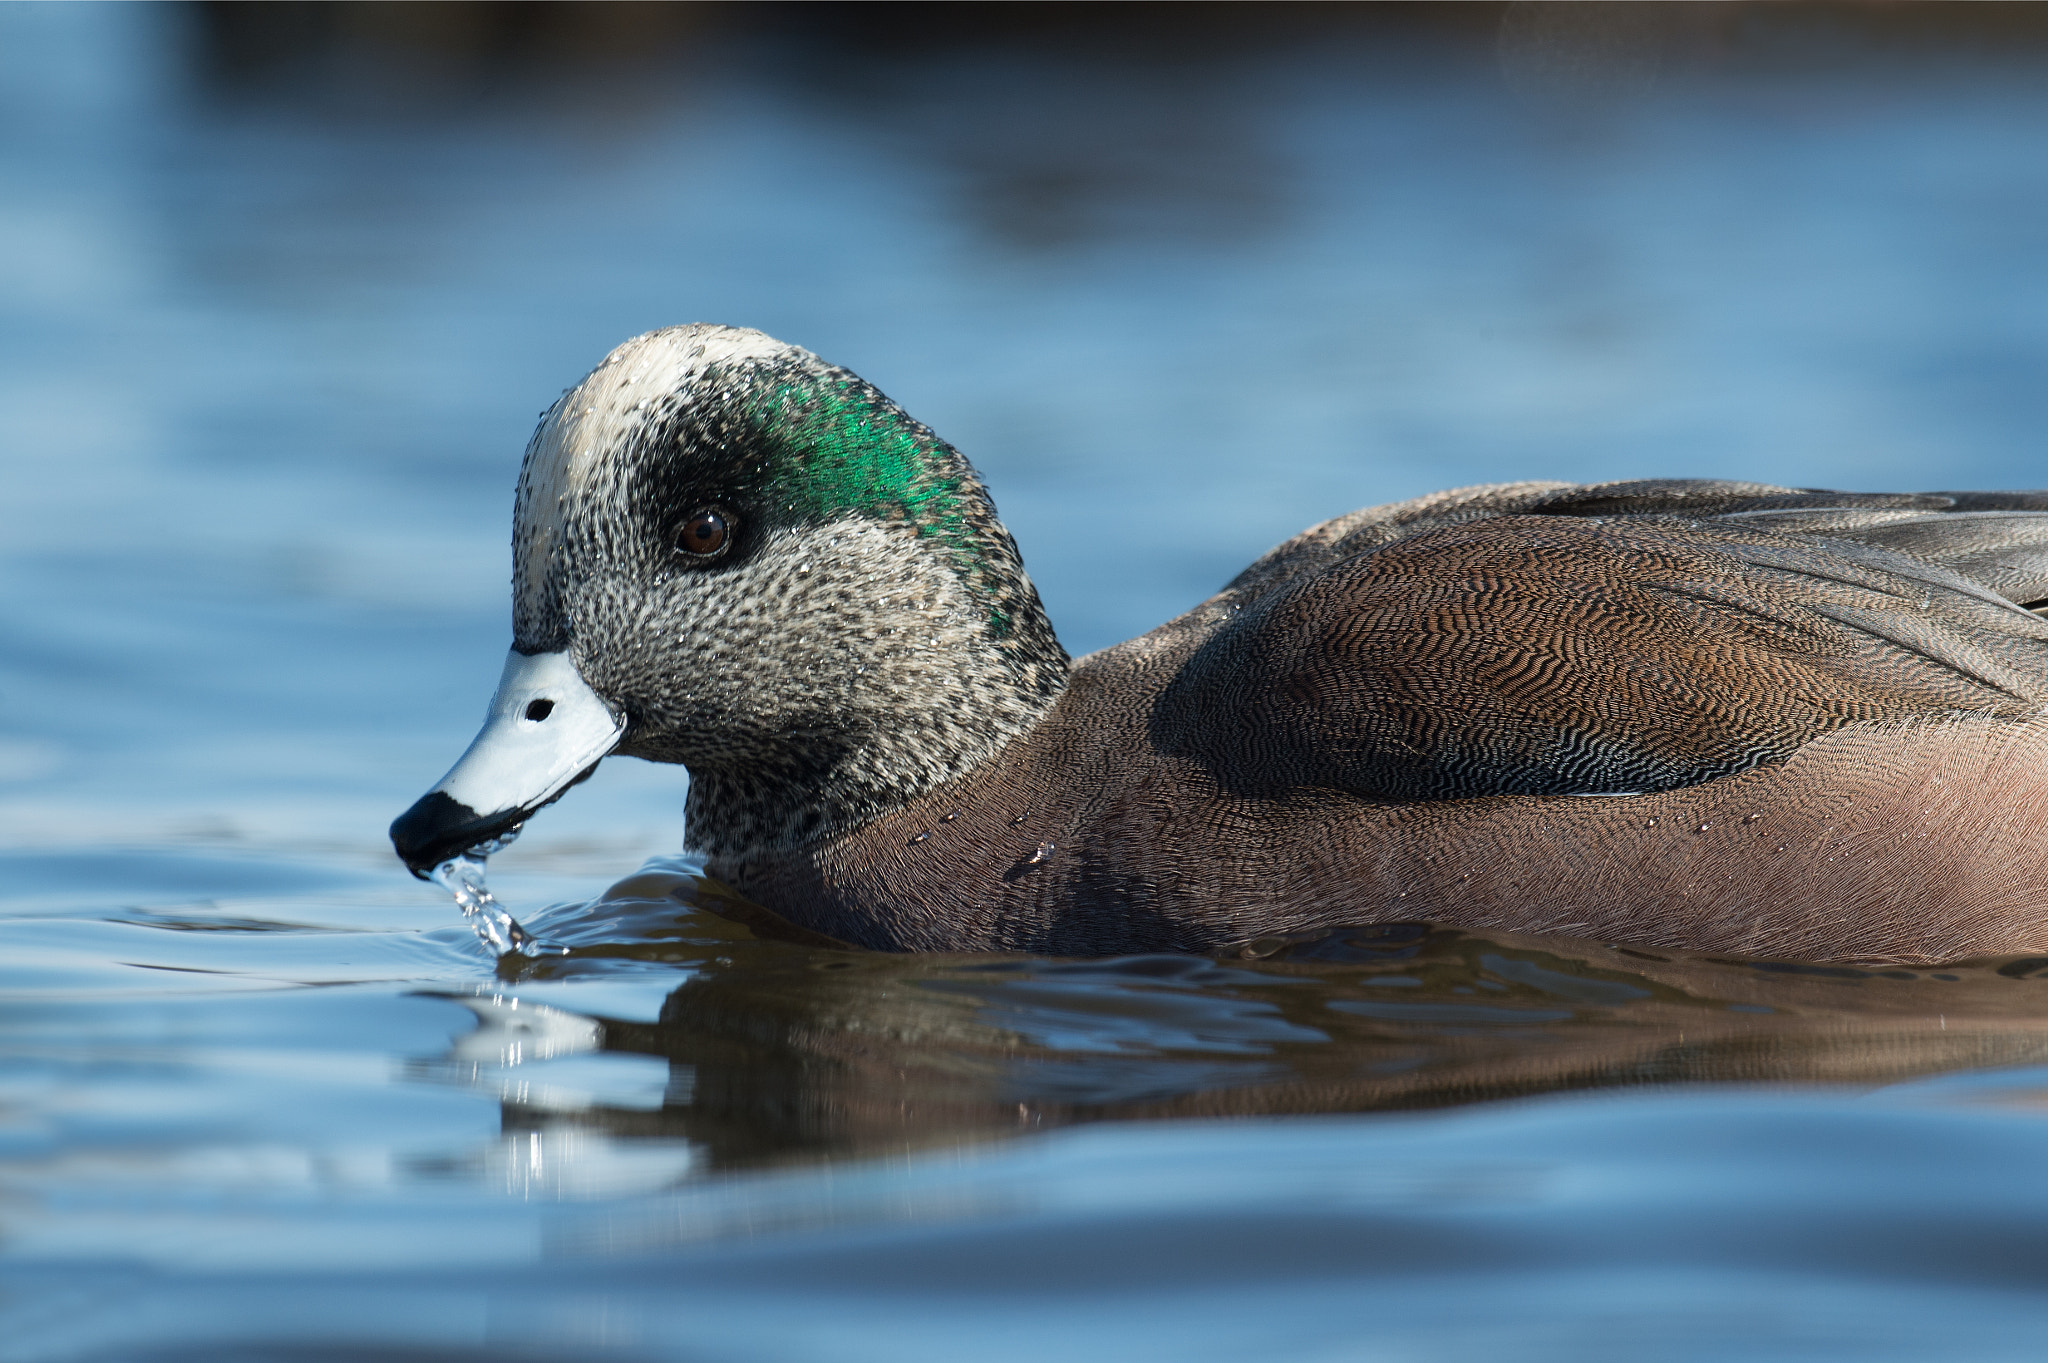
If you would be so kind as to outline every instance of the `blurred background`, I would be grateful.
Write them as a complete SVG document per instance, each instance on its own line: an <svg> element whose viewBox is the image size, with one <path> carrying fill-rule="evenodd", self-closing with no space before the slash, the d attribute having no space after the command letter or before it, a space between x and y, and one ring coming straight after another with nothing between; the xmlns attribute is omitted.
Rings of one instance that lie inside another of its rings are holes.
<svg viewBox="0 0 2048 1363"><path fill-rule="evenodd" d="M382 826L453 759L483 707L506 634L510 487L535 414L622 338L688 319L754 325L858 370L963 449L985 472L1069 648L1079 654L1145 630L1204 596L1272 543L1329 515L1450 485L1504 479L1711 475L1852 488L2038 485L2048 389L2048 9L2023 5L232 4L0 8L0 344L7 524L0 551L0 837L18 844L296 842L382 866ZM678 840L681 775L615 763L510 857L587 848L609 866Z"/></svg>
<svg viewBox="0 0 2048 1363"><path fill-rule="evenodd" d="M625 337L691 319L752 325L860 371L982 468L1071 651L1111 645L1192 606L1282 537L1353 508L1476 481L1700 475L1869 490L2048 485L2048 6L2008 4L17 4L0 7L0 1336L24 1363L651 1357L1520 1359L2039 1358L2048 1305L2040 1179L2048 957L1925 973L1692 962L1450 932L1274 961L993 962L839 954L746 940L658 866L589 901L682 839L682 771L613 761L490 866L507 905L575 956L494 967L440 893L405 876L383 833L474 733L507 646L511 488L535 415ZM785 1182L739 1171L811 1160Z"/></svg>

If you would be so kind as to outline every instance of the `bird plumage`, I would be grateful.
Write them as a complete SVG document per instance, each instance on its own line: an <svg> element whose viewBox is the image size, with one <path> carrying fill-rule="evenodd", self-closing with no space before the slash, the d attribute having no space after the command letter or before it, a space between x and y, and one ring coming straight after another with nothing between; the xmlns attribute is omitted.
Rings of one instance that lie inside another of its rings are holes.
<svg viewBox="0 0 2048 1363"><path fill-rule="evenodd" d="M1271 550L1210 600L1139 638L1070 663L979 478L960 454L855 375L756 332L687 326L629 341L548 413L528 453L517 520L516 649L560 652L625 732L618 751L690 767L689 842L714 874L796 929L874 948L1098 953L1213 949L1246 937L1413 918L1706 950L1836 959L1925 960L2048 947L2048 621L2048 493L1839 493L1710 480L1511 484L1457 490L1337 517ZM423 812L401 838L412 861L445 851Z"/></svg>

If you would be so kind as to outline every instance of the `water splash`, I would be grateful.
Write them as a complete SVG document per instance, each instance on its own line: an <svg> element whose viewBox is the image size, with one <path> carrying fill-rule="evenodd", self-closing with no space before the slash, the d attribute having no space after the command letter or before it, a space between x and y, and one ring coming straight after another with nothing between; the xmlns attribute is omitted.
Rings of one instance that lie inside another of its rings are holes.
<svg viewBox="0 0 2048 1363"><path fill-rule="evenodd" d="M494 899L485 884L487 857L514 842L522 828L517 825L494 838L472 847L434 867L429 878L451 894L481 941L496 955L518 954L529 957L567 955L567 948L546 944L533 937Z"/></svg>

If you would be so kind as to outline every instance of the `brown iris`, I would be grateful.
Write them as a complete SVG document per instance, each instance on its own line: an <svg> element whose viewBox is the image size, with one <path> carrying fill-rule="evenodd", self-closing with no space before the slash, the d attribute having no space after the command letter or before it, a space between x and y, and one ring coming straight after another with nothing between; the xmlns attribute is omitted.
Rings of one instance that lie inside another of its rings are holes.
<svg viewBox="0 0 2048 1363"><path fill-rule="evenodd" d="M694 511L681 523L676 539L677 548L688 557L706 559L719 555L727 546L731 537L731 523L727 513L719 507L704 507Z"/></svg>

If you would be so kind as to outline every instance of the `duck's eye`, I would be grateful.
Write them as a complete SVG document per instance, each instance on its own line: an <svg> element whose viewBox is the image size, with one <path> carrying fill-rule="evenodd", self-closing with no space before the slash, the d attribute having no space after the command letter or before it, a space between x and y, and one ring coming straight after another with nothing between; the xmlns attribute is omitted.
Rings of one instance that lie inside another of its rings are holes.
<svg viewBox="0 0 2048 1363"><path fill-rule="evenodd" d="M681 524L676 541L678 549L686 556L699 559L707 559L719 555L729 544L731 537L731 522L727 513L718 507L705 507L692 512Z"/></svg>

